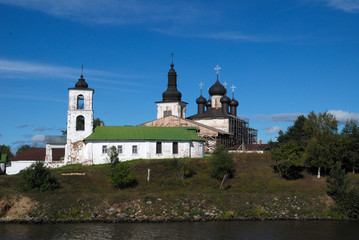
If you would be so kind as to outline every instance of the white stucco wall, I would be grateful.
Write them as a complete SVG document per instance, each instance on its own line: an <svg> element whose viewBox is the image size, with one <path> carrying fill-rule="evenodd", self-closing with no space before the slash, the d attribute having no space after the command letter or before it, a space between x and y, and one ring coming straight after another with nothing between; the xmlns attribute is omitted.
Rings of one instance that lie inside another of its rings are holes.
<svg viewBox="0 0 359 240"><path fill-rule="evenodd" d="M171 111L173 116L175 116L181 118L185 118L186 112L186 104L182 102L160 102L162 103L157 103L157 119L165 117L164 116L164 111Z"/></svg>
<svg viewBox="0 0 359 240"><path fill-rule="evenodd" d="M25 161L12 161L11 163L11 167L7 167L6 170L6 174L8 175L12 175L17 174L22 170L26 169L27 168L32 164L38 162L34 160L27 160Z"/></svg>
<svg viewBox="0 0 359 240"><path fill-rule="evenodd" d="M229 132L229 119L202 119L200 120L193 120L195 121L211 127L227 132Z"/></svg>
<svg viewBox="0 0 359 240"><path fill-rule="evenodd" d="M156 154L156 141L135 141L131 142L119 141L112 142L106 141L97 141L95 142L87 142L85 148L84 152L85 156L85 161L88 162L93 161L93 164L98 164L109 163L108 153L102 153L102 146L106 145L108 149L113 146L118 147L116 146L122 145L123 154L119 154L119 161L125 161L135 159L151 159L172 158L195 157L204 157L204 142L195 141L191 142L181 141L178 142L178 154L173 154L172 151L173 142L167 141L162 142L162 154ZM132 154L132 146L137 145L137 154Z"/></svg>

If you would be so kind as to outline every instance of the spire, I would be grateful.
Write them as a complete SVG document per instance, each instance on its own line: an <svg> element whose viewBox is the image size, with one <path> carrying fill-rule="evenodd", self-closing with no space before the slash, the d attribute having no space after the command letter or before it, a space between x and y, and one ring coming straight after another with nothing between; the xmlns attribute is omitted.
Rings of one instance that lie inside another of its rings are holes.
<svg viewBox="0 0 359 240"><path fill-rule="evenodd" d="M75 85L76 88L88 88L88 85L83 77L83 64L81 67L81 74L80 78L79 78L77 83Z"/></svg>
<svg viewBox="0 0 359 240"><path fill-rule="evenodd" d="M177 90L177 75L175 70L174 69L173 58L174 54L173 53L171 54L172 58L171 67L168 73L168 87L166 91L162 93L163 101L166 102L181 101L182 94Z"/></svg>

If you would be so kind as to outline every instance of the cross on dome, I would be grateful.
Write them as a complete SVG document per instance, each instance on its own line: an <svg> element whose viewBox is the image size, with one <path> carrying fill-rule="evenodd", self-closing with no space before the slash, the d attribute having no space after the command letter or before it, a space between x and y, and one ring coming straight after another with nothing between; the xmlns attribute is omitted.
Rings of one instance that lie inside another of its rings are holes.
<svg viewBox="0 0 359 240"><path fill-rule="evenodd" d="M226 89L228 84L228 83L225 81L223 84Z"/></svg>
<svg viewBox="0 0 359 240"><path fill-rule="evenodd" d="M202 91L204 84L203 82L200 82L199 87L200 85L200 91L202 96Z"/></svg>
<svg viewBox="0 0 359 240"><path fill-rule="evenodd" d="M234 91L236 87L233 85L230 87L232 90L232 97L234 97Z"/></svg>
<svg viewBox="0 0 359 240"><path fill-rule="evenodd" d="M217 78L219 74L219 69L220 71L221 67L219 67L218 63L214 69L215 71L216 69L217 74Z"/></svg>

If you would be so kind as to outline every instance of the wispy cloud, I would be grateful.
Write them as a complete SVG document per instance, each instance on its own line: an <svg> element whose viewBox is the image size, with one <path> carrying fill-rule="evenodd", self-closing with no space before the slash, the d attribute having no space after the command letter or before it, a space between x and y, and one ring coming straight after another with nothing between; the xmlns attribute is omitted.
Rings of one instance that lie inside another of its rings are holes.
<svg viewBox="0 0 359 240"><path fill-rule="evenodd" d="M2 134L0 132L0 137L2 137Z"/></svg>
<svg viewBox="0 0 359 240"><path fill-rule="evenodd" d="M348 112L341 110L330 110L327 112L333 114L340 123L344 123L348 120L355 120L359 121L359 113L352 112Z"/></svg>
<svg viewBox="0 0 359 240"><path fill-rule="evenodd" d="M35 135L30 139L30 142L38 143L40 142L44 142L45 138L45 135L39 134Z"/></svg>
<svg viewBox="0 0 359 240"><path fill-rule="evenodd" d="M23 95L5 94L1 94L0 92L0 98L11 99L17 99L34 100L44 101L61 102L66 102L66 100L62 99L51 98L43 97L39 97L31 95Z"/></svg>
<svg viewBox="0 0 359 240"><path fill-rule="evenodd" d="M279 134L277 133L281 130L283 130L281 126L273 126L271 127L264 127L263 130L265 130L267 135Z"/></svg>
<svg viewBox="0 0 359 240"><path fill-rule="evenodd" d="M35 77L42 79L48 80L48 77L59 79L69 79L73 80L79 77L80 73L80 68L76 68L64 66L52 65L41 63L25 61L20 61L4 59L0 59L0 77L3 79L10 78L17 78L24 79L29 78L33 79ZM141 84L130 80L137 79L144 78L144 76L135 75L121 74L110 72L93 69L87 69L85 73L85 79L88 75L91 82L111 83L120 85L137 86L141 86ZM127 81L122 79L132 79Z"/></svg>
<svg viewBox="0 0 359 240"><path fill-rule="evenodd" d="M356 13L354 12L359 12L359 1L357 0L324 0L327 4L327 5L340 10L347 12L351 12Z"/></svg>
<svg viewBox="0 0 359 240"><path fill-rule="evenodd" d="M40 132L52 130L55 128L48 128L44 126L41 126L33 130L35 132Z"/></svg>
<svg viewBox="0 0 359 240"><path fill-rule="evenodd" d="M30 125L24 124L22 125L18 125L17 128L25 128L30 127Z"/></svg>
<svg viewBox="0 0 359 240"><path fill-rule="evenodd" d="M206 10L208 7L204 4L200 4L193 1L181 1L153 0L149 1L145 0L123 0L119 1L115 0L60 0L62 1L54 0L0 0L0 3L2 3L40 11L46 14L67 19L74 21L85 22L91 22L99 24L114 24L123 25L146 24L152 23L153 24L167 22L194 22L204 14L208 15Z"/></svg>
<svg viewBox="0 0 359 240"><path fill-rule="evenodd" d="M15 145L19 145L22 144L20 145L25 144L28 142L24 140L19 140L14 142L11 144Z"/></svg>
<svg viewBox="0 0 359 240"><path fill-rule="evenodd" d="M273 122L292 122L296 120L299 115L304 115L301 113L281 113L279 114L275 114L267 115L261 114L252 116L258 118L268 119Z"/></svg>

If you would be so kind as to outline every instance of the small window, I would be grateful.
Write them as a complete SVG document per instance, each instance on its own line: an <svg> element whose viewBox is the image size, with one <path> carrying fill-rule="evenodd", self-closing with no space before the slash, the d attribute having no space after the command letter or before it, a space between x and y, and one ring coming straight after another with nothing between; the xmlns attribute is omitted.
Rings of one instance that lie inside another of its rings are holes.
<svg viewBox="0 0 359 240"><path fill-rule="evenodd" d="M106 154L108 149L107 146L108 145L103 145L102 148L102 153L105 154Z"/></svg>
<svg viewBox="0 0 359 240"><path fill-rule="evenodd" d="M76 119L76 131L83 131L85 127L85 118L82 116L78 116Z"/></svg>
<svg viewBox="0 0 359 240"><path fill-rule="evenodd" d="M173 142L173 154L178 154L178 142Z"/></svg>
<svg viewBox="0 0 359 240"><path fill-rule="evenodd" d="M156 154L161 154L162 152L162 143L160 142L156 142Z"/></svg>
<svg viewBox="0 0 359 240"><path fill-rule="evenodd" d="M171 116L172 115L172 111L171 110L167 110L165 111L164 112L164 117Z"/></svg>
<svg viewBox="0 0 359 240"><path fill-rule="evenodd" d="M137 154L137 149L138 151L137 146L138 145L133 145L132 148L132 154Z"/></svg>
<svg viewBox="0 0 359 240"><path fill-rule="evenodd" d="M84 96L83 95L79 95L77 99L77 109L84 109Z"/></svg>
<svg viewBox="0 0 359 240"><path fill-rule="evenodd" d="M122 154L123 152L123 150L122 145L118 145L117 148L117 150L118 154Z"/></svg>

